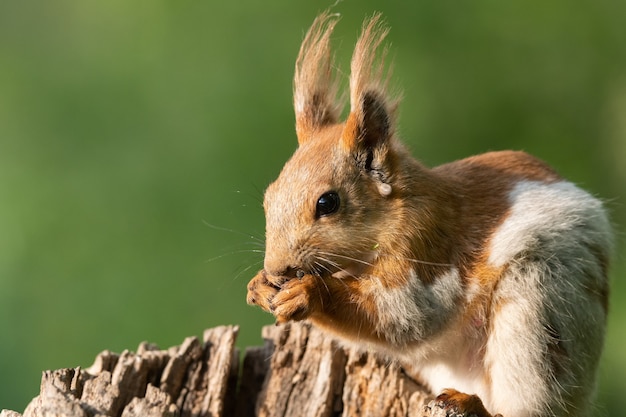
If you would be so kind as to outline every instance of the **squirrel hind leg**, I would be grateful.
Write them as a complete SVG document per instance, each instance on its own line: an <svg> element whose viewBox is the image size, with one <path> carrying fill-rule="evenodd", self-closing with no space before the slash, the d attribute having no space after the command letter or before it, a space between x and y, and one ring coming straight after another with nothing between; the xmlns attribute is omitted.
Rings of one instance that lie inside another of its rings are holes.
<svg viewBox="0 0 626 417"><path fill-rule="evenodd" d="M444 415L447 416L455 416L498 417L503 417L499 414L495 415L490 414L485 408L479 396L466 394L452 389L445 389L436 399L430 402L426 407L432 416Z"/></svg>

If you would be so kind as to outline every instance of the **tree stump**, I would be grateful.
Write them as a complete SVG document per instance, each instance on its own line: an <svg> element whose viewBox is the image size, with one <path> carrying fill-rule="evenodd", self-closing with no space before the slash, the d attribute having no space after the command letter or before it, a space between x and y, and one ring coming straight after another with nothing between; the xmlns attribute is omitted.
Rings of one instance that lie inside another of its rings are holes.
<svg viewBox="0 0 626 417"><path fill-rule="evenodd" d="M210 417L328 417L335 416L436 417L445 416L445 412L437 407L427 391L405 375L396 364L387 362L370 353L344 347L335 340L308 324L291 323L281 326L268 326L263 329L264 346L247 348L242 363L235 345L238 326L222 326L204 331L202 343L197 337L186 338L181 345L162 350L148 343L141 343L136 352L125 351L120 354L104 351L97 356L92 366L86 369L79 368L44 371L39 395L32 400L23 413L23 417L45 417L52 416L85 417L115 416L128 417L173 417L177 416ZM20 417L19 413L3 409L0 417Z"/></svg>

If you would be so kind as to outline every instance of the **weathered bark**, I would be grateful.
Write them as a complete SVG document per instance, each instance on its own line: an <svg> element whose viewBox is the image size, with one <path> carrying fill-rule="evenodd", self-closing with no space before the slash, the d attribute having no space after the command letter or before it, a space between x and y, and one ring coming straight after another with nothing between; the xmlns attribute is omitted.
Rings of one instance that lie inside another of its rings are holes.
<svg viewBox="0 0 626 417"><path fill-rule="evenodd" d="M238 326L222 326L205 331L202 342L194 337L187 338L181 345L164 350L143 342L135 353L126 350L119 355L105 350L97 356L93 365L87 369L75 368L44 372L39 395L26 408L22 417L68 416L73 417L120 416L125 417L172 417L176 416L211 417L270 417L275 416L294 417L369 416L402 417L406 416L429 417L445 416L445 412L434 404L426 391L404 374L397 365L383 361L374 355L343 347L330 337L306 324L288 324L283 326L268 326L263 329L264 346L246 349L240 373L239 353L235 347ZM3 410L0 417L19 417L19 413Z"/></svg>

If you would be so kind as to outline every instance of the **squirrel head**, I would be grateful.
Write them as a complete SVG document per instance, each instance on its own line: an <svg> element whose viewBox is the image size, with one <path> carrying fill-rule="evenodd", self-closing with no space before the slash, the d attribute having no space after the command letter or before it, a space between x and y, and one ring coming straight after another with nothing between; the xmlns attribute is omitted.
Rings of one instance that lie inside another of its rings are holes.
<svg viewBox="0 0 626 417"><path fill-rule="evenodd" d="M387 93L387 75L382 60L386 49L377 60L377 52L388 31L381 23L380 15L375 15L364 24L362 33L356 45L351 63L350 88L350 111L345 122L339 121L341 106L336 99L338 87L331 70L333 66L330 50L330 37L338 17L324 12L314 22L304 39L296 62L294 82L294 102L298 148L284 167L277 180L266 189L264 204L266 219L266 251L264 269L270 276L287 277L308 273L320 275L345 274L355 276L375 260L381 234L388 233L387 216L396 204L403 187L400 170L409 157L395 137L395 120L396 100Z"/></svg>

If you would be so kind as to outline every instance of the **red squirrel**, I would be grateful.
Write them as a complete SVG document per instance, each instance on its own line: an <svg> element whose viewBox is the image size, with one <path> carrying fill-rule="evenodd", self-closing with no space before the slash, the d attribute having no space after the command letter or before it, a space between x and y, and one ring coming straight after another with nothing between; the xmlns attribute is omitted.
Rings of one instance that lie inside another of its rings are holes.
<svg viewBox="0 0 626 417"><path fill-rule="evenodd" d="M349 85L350 112L343 122L330 49L330 37L338 18L326 12L317 17L304 39L295 65L294 100L298 148L265 193L266 247L263 269L249 282L247 301L273 314L279 323L306 319L347 343L378 352L394 360L439 396L436 401L452 411L486 417L501 413L504 417L587 416L591 413L597 367L603 344L609 292L607 273L612 242L611 226L601 202L559 175L545 163L525 153L513 151L489 152L429 169L412 157L400 142L395 129L397 101L388 91L388 72L384 64L384 40L389 31L378 14L365 21L352 58Z"/></svg>

